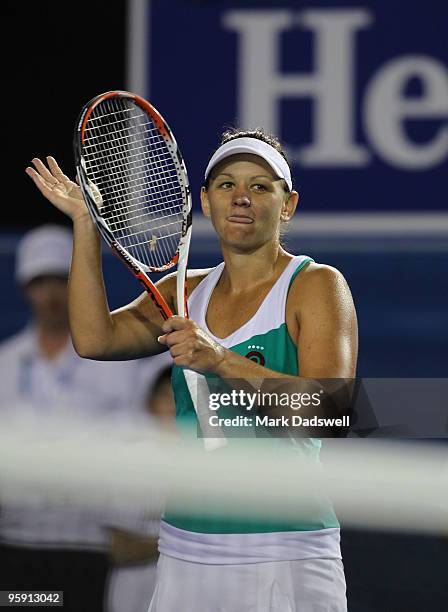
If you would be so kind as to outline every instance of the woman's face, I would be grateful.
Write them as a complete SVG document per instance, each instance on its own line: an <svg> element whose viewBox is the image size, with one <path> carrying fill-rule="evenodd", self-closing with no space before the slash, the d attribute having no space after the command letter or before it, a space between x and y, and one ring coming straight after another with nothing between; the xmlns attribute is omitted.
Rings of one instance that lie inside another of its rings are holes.
<svg viewBox="0 0 448 612"><path fill-rule="evenodd" d="M68 308L67 304L68 296L68 278L52 275L42 275L31 280L24 288L24 294L31 306L34 317L38 324L52 330L68 328Z"/></svg>
<svg viewBox="0 0 448 612"><path fill-rule="evenodd" d="M242 251L254 250L271 241L278 242L281 221L287 221L293 213L297 204L298 196L297 192L286 193L284 189L284 181L276 177L269 165L261 158L252 154L238 154L225 159L212 170L208 189L201 192L201 197L204 214L211 219L215 229L222 243Z"/></svg>

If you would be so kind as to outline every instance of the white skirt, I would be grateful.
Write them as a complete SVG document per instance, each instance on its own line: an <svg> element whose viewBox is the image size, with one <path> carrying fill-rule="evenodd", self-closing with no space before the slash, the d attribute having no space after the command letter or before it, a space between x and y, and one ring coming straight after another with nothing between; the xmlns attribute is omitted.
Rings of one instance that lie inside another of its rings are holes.
<svg viewBox="0 0 448 612"><path fill-rule="evenodd" d="M230 565L211 565L181 560L161 554L158 561L156 587L148 612L347 612L346 587L342 561L338 559L313 559Z"/></svg>
<svg viewBox="0 0 448 612"><path fill-rule="evenodd" d="M141 564L128 566L119 566L111 569L108 577L106 593L106 606L107 612L146 612L149 603L154 592L156 579L156 561L145 564Z"/></svg>

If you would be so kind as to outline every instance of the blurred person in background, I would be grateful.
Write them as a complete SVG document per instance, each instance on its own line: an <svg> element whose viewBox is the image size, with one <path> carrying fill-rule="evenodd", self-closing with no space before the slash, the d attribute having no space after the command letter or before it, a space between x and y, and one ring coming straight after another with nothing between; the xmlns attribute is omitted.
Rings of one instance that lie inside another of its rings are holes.
<svg viewBox="0 0 448 612"><path fill-rule="evenodd" d="M115 567L110 572L108 582L108 612L147 612L149 602L155 587L156 575L156 568L159 555L158 550L158 535L159 521L149 520L148 524L150 533L144 535L134 532L115 529L111 529L111 556ZM176 430L175 421L175 405L174 396L171 384L171 365L161 369L152 385L145 407L151 419L152 426L167 434L175 434Z"/></svg>
<svg viewBox="0 0 448 612"><path fill-rule="evenodd" d="M177 431L175 423L175 401L171 383L172 369L170 365L160 371L152 386L152 390L147 405L147 410L150 415L158 421L160 427L165 431L173 433Z"/></svg>
<svg viewBox="0 0 448 612"><path fill-rule="evenodd" d="M146 360L119 362L99 362L80 358L73 349L68 321L67 282L71 258L72 232L62 226L46 225L31 231L19 242L16 258L16 279L30 307L32 317L29 324L21 331L0 345L0 417L4 426L8 427L8 419L28 419L55 425L68 432L73 422L91 430L98 425L143 420L146 426L151 426L145 411L149 388L158 370L168 363L167 355ZM109 513L89 511L72 503L56 505L33 493L26 505L0 499L0 589L64 590L64 609L79 612L83 610L103 611L104 590L110 565L119 561L120 543L130 534L154 531L153 538L157 537L158 523L136 513L111 508ZM130 591L122 588L123 602L129 601L129 607L121 606L121 612L131 611L133 593L139 578L138 574ZM129 549L127 559L141 555L141 551ZM148 601L147 580L145 576L145 601Z"/></svg>

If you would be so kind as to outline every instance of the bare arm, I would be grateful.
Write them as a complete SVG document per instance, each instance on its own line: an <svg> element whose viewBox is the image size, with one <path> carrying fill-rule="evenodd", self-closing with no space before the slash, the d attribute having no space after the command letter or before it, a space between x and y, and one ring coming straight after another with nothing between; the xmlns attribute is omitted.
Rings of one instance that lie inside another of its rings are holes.
<svg viewBox="0 0 448 612"><path fill-rule="evenodd" d="M84 357L103 360L118 359L129 359L160 352L164 349L157 341L162 322L159 311L153 306L149 297L145 294L126 307L110 313L104 285L101 263L100 237L89 214L78 185L65 176L54 159L47 157L48 168L38 159L33 160L34 168L28 167L26 171L43 195L57 208L70 217L73 223L74 237L73 254L69 282L69 310L71 331L74 347L79 354ZM173 284L172 278L165 277L158 286L169 303L172 302L171 291Z"/></svg>
<svg viewBox="0 0 448 612"><path fill-rule="evenodd" d="M343 276L338 270L324 265L311 264L304 272L301 280L298 276L292 297L297 306L296 315L299 330L297 339L298 355L301 376L305 377L325 379L336 378L355 378L358 347L358 334L356 312L350 290Z"/></svg>

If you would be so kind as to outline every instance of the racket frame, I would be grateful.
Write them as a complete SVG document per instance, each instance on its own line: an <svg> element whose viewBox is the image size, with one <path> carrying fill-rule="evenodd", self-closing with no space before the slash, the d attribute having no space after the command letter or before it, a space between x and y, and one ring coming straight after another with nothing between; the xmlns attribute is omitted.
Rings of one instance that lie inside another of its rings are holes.
<svg viewBox="0 0 448 612"><path fill-rule="evenodd" d="M80 114L74 136L74 150L78 181L89 211L103 239L111 248L116 255L124 262L150 295L165 321L174 314L162 295L149 277L150 272L162 273L172 268L177 264L176 292L177 296L177 315L188 317L187 299L186 295L187 285L186 275L192 227L192 206L191 193L185 163L176 141L169 127L161 115L148 101L137 95L125 91L115 90L98 95L89 101L83 108ZM148 266L131 255L115 238L101 214L91 187L85 161L82 153L83 139L89 118L98 104L108 99L117 97L127 98L131 100L149 115L163 137L172 157L176 170L177 177L183 193L183 219L181 237L176 253L171 260L164 265L159 267Z"/></svg>
<svg viewBox="0 0 448 612"><path fill-rule="evenodd" d="M186 166L176 141L168 125L158 111L147 101L141 97L130 92L115 90L96 96L83 107L78 120L73 143L78 180L86 204L92 218L101 236L111 249L126 265L143 286L154 302L164 320L173 316L173 312L160 292L148 276L148 272L163 272L177 265L176 286L177 315L188 318L187 295L187 265L192 229L192 201ZM171 261L160 267L151 267L139 261L117 242L101 214L89 181L85 160L82 154L82 146L85 130L90 116L97 105L103 101L115 97L124 97L130 99L148 113L164 139L174 162L178 179L183 191L183 221L180 241L176 252ZM208 387L204 376L193 370L184 368L183 373L202 432L208 436L203 438L205 449L211 451L227 445L227 441L220 428L213 428L213 434L218 437L212 437L207 413Z"/></svg>

